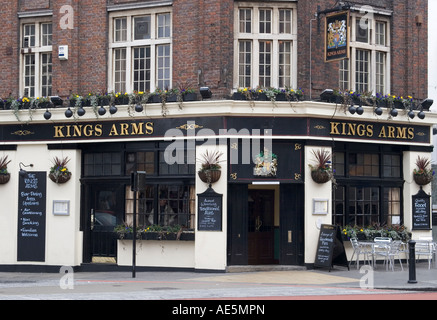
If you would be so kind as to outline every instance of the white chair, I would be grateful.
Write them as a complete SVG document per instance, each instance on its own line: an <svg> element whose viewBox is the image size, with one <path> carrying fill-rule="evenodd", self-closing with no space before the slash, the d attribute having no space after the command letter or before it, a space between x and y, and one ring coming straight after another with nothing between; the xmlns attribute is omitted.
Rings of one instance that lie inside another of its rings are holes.
<svg viewBox="0 0 437 320"><path fill-rule="evenodd" d="M370 263L370 261L369 257L372 253L372 250L370 250L365 246L360 245L360 244L356 238L351 238L350 241L354 250L349 263L349 267L350 267L353 260L354 256L356 256L356 260L357 270L359 267L359 260L360 255L364 255L364 265L366 260Z"/></svg>
<svg viewBox="0 0 437 320"><path fill-rule="evenodd" d="M384 257L384 264L386 264L386 269L387 271L390 263L390 265L393 272L394 270L394 263L395 257L398 257L399 262L402 270L403 272L403 267L400 256L401 252L401 248L402 242L400 241L393 241L388 244L388 246L386 243L384 250L376 251L375 250L375 254Z"/></svg>
<svg viewBox="0 0 437 320"><path fill-rule="evenodd" d="M428 262L428 269L432 268L431 267L431 263L434 250L434 245L432 241L433 240L425 240L421 239L419 240L415 240L416 244L415 245L415 252L417 259L420 259L420 256L424 256L427 258Z"/></svg>
<svg viewBox="0 0 437 320"><path fill-rule="evenodd" d="M375 263L375 256L383 256L385 257L389 248L390 242L391 244L392 239L388 237L375 237L374 240L375 245L374 243L372 254L373 260ZM384 264L386 262L385 258L384 260Z"/></svg>

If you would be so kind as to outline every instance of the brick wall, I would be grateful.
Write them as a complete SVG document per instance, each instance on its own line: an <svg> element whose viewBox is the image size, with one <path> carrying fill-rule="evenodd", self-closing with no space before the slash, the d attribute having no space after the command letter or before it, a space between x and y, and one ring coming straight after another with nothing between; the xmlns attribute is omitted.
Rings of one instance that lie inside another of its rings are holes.
<svg viewBox="0 0 437 320"><path fill-rule="evenodd" d="M41 10L53 10L53 93L65 97L71 93L104 92L107 87L107 70L108 22L107 5L146 3L160 3L158 1L108 0L84 0L80 1L66 0L10 1L0 0L2 7L0 14L2 21L0 49L0 97L6 97L11 93L18 96L19 50L19 20L16 12L29 12ZM173 87L184 84L210 86L216 99L228 94L233 86L233 0L173 0ZM393 94L410 94L421 99L427 97L427 0L356 0L357 4L366 4L393 11L391 26L392 52L391 90ZM299 0L298 5L298 86L304 89L308 97L311 83L312 95L315 99L323 89L338 87L338 63L324 63L323 48L324 16L319 21L314 15L318 9L322 10L334 7L336 1L308 0ZM72 29L61 29L60 22L65 13L60 12L62 5L71 5L74 19ZM60 61L57 57L58 45L69 45L69 61ZM310 22L312 26L312 54L310 55ZM419 27L416 23L416 16L423 18L423 22ZM312 59L312 77L310 77L310 56Z"/></svg>

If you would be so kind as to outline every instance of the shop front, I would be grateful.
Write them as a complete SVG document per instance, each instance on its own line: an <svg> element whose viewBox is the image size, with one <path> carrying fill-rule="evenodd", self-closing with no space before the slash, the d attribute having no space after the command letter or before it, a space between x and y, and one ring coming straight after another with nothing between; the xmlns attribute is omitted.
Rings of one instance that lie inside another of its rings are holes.
<svg viewBox="0 0 437 320"><path fill-rule="evenodd" d="M11 174L10 182L0 185L0 196L4 207L1 212L0 240L11 245L1 247L0 268L17 270L27 268L54 269L66 265L76 267L131 268L134 236L136 239L136 262L138 269L162 269L225 271L229 266L252 265L284 265L313 266L321 224L348 225L404 225L415 238L431 235L431 222L419 228L413 224L413 197L421 190L430 195L430 185L420 186L414 182L412 174L418 157L430 157L432 149L432 128L434 117L430 113L426 120L388 119L374 115L370 107L362 117L345 113L332 117L333 104L312 102L296 102L292 109L288 102L278 102L273 110L270 102L256 102L253 111L246 102L216 101L214 110L201 117L198 113L204 102L186 103L183 110L168 103L170 116L162 117L157 107L156 113L132 115L122 105L117 115L94 117L91 113L74 120L65 120L62 112L54 113L52 120L20 123L5 115L1 133L1 152L11 160L8 169ZM204 182L197 173L202 167L202 155L215 150L220 153L220 178L215 182ZM329 181L322 182L313 180L311 166L316 162L315 154L323 150L330 153L334 174ZM64 184L48 179L55 158L68 159L67 166L72 178ZM132 172L145 172L145 181L139 191L132 191ZM134 216L138 229L133 231Z"/></svg>

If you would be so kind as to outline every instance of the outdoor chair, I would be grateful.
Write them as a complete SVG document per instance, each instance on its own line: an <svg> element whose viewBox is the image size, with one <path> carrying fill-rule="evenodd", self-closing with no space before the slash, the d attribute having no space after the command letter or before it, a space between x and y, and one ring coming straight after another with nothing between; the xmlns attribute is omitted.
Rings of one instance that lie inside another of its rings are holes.
<svg viewBox="0 0 437 320"><path fill-rule="evenodd" d="M370 265L370 260L369 258L371 254L372 256L372 250L371 250L366 246L361 246L357 239L355 238L351 238L350 241L354 250L349 263L349 267L351 266L354 256L356 256L356 260L357 270L359 267L359 260L360 254L364 256L363 264L364 262L364 265L367 260Z"/></svg>
<svg viewBox="0 0 437 320"><path fill-rule="evenodd" d="M386 269L388 272L389 263L393 272L394 270L394 261L397 256L398 259L402 270L403 272L403 266L401 260L400 255L402 252L401 250L402 242L397 240L392 242L389 242L388 246L387 244L383 250L375 251L375 255L383 256L384 260L384 264L386 265Z"/></svg>
<svg viewBox="0 0 437 320"><path fill-rule="evenodd" d="M415 248L415 252L417 259L420 259L420 256L424 256L427 258L428 262L428 269L432 268L431 267L431 263L433 255L434 249L434 245L432 241L430 240L414 240L416 241Z"/></svg>

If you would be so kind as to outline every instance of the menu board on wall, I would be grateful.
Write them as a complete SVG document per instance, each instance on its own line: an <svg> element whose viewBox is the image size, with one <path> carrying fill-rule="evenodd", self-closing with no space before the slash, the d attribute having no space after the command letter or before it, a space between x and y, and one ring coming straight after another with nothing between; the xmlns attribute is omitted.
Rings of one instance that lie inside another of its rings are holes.
<svg viewBox="0 0 437 320"><path fill-rule="evenodd" d="M197 229L200 231L222 231L222 195L215 192L212 188L208 188L208 190L201 194L198 194L198 222Z"/></svg>
<svg viewBox="0 0 437 320"><path fill-rule="evenodd" d="M431 230L430 215L430 195L426 194L421 188L417 194L412 196L412 218L413 222L412 229L415 230Z"/></svg>
<svg viewBox="0 0 437 320"><path fill-rule="evenodd" d="M47 172L29 172L24 177L19 175L18 215L17 251L17 261L45 261L46 218L46 186Z"/></svg>

